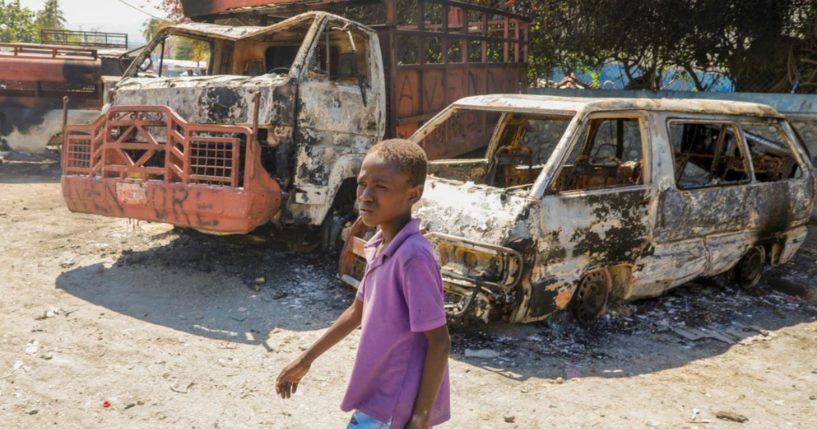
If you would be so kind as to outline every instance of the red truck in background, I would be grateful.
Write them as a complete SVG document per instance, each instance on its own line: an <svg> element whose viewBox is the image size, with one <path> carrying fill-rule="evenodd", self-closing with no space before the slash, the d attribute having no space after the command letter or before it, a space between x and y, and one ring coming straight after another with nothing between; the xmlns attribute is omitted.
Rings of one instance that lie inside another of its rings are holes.
<svg viewBox="0 0 817 429"><path fill-rule="evenodd" d="M75 122L89 121L98 116L105 99L105 89L113 86L128 64L127 47L127 34L73 31L67 30L41 30L42 43L0 43L0 150L13 150L33 152L44 152L49 145L58 146L61 142L62 128L66 119ZM64 105L63 98L68 96L68 105ZM63 115L67 108L67 118Z"/></svg>

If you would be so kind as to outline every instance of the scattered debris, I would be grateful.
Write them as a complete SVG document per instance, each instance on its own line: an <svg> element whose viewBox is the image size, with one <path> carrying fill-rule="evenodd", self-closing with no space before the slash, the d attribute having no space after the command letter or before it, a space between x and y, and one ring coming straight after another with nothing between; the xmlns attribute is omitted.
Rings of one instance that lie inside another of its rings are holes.
<svg viewBox="0 0 817 429"><path fill-rule="evenodd" d="M692 329L681 327L672 327L671 330L677 334L689 340L694 341L705 338L715 339L730 344L735 344L734 340L716 331L710 331L704 328Z"/></svg>
<svg viewBox="0 0 817 429"><path fill-rule="evenodd" d="M36 354L39 350L39 342L36 340L30 340L27 345L25 349L25 353L28 355L32 355Z"/></svg>
<svg viewBox="0 0 817 429"><path fill-rule="evenodd" d="M44 320L50 318L52 318L63 313L63 310L60 308L50 307L46 310L44 310L41 314L36 317L35 316L35 320Z"/></svg>
<svg viewBox="0 0 817 429"><path fill-rule="evenodd" d="M170 388L173 392L180 393L184 394L188 393L190 389L195 383L191 381L183 388L181 388L176 385L171 385Z"/></svg>
<svg viewBox="0 0 817 429"><path fill-rule="evenodd" d="M110 401L106 400L102 402L102 407L105 408L109 408L111 405Z"/></svg>
<svg viewBox="0 0 817 429"><path fill-rule="evenodd" d="M718 411L715 415L718 419L731 421L739 423L743 423L748 421L748 418L740 414L730 411Z"/></svg>
<svg viewBox="0 0 817 429"><path fill-rule="evenodd" d="M504 421L507 423L514 423L515 421L515 416L509 415L508 416L504 416Z"/></svg>
<svg viewBox="0 0 817 429"><path fill-rule="evenodd" d="M808 286L788 279L777 277L771 277L767 282L773 289L783 293L801 298L813 304L817 304L817 293Z"/></svg>
<svg viewBox="0 0 817 429"><path fill-rule="evenodd" d="M35 415L39 413L39 410L38 409L34 409L29 411L28 412L27 414L31 415Z"/></svg>
<svg viewBox="0 0 817 429"><path fill-rule="evenodd" d="M669 329L680 336L691 341L696 341L702 339L714 339L731 345L737 343L747 345L759 341L766 341L777 336L769 331L753 326L745 326L736 322L732 322L731 326L718 326L691 328L680 326L669 327ZM747 336L747 332L759 332L759 335L751 335Z"/></svg>
<svg viewBox="0 0 817 429"><path fill-rule="evenodd" d="M14 374L17 370L21 369L21 368L27 371L27 368L22 361L18 360L14 364L12 368L8 373L1 377L0 378L1 379L5 379L9 377Z"/></svg>
<svg viewBox="0 0 817 429"><path fill-rule="evenodd" d="M469 358L492 359L499 357L500 353L494 350L488 349L465 349L465 357Z"/></svg>

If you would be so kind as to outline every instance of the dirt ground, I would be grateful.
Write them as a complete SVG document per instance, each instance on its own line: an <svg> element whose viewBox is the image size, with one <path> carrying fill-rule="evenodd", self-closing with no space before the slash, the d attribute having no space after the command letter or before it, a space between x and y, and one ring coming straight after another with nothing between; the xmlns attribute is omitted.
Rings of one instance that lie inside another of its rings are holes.
<svg viewBox="0 0 817 429"><path fill-rule="evenodd" d="M276 399L273 384L277 371L315 339L353 299L353 292L341 286L334 276L335 261L325 256L294 254L245 239L212 237L174 232L170 226L68 213L61 199L58 170L51 164L5 162L0 168L0 426L7 428L61 427L212 428L344 428L349 415L338 409L354 359L357 333L317 361L292 401ZM789 266L767 271L766 280L755 293L742 292L721 279L684 286L663 297L613 308L611 314L590 328L579 327L562 314L547 323L453 331L454 350L450 359L453 419L444 428L738 428L813 428L817 417L817 307L803 299L773 291L769 284L783 278L817 290L817 228L805 246Z"/></svg>

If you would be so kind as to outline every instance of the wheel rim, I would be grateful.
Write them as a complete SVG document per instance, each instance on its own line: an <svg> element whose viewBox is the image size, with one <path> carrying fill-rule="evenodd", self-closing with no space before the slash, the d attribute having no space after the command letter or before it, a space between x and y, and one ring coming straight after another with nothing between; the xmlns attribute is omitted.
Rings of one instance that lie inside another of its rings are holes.
<svg viewBox="0 0 817 429"><path fill-rule="evenodd" d="M574 313L577 319L581 322L589 322L598 318L604 311L606 307L608 291L608 279L606 275L602 270L592 272L583 277L576 291L576 299L574 305Z"/></svg>
<svg viewBox="0 0 817 429"><path fill-rule="evenodd" d="M739 270L740 282L742 286L752 286L759 278L762 273L763 265L763 255L757 248L753 248L744 257L740 265Z"/></svg>

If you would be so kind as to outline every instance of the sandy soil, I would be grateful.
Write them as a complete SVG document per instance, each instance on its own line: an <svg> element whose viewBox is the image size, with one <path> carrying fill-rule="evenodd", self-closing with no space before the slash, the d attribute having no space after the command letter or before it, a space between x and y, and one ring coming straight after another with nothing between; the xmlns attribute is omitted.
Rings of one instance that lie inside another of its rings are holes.
<svg viewBox="0 0 817 429"><path fill-rule="evenodd" d="M353 299L353 293L334 280L334 260L321 255L300 255L238 239L176 233L168 226L68 213L61 200L58 173L52 165L6 163L0 166L0 410L3 428L61 427L308 428L344 427L349 416L338 409L354 359L356 333L317 362L292 401L275 398L273 382L278 370L314 340ZM817 420L817 305L772 290L766 281L756 293L742 292L721 279L682 287L664 297L616 307L610 315L589 329L576 326L563 314L546 323L455 331L451 362L453 420L445 428L620 428L624 427L697 428L812 428ZM817 240L812 238L791 265L766 272L769 280L787 278L817 290ZM691 340L678 333L721 337ZM723 418L746 418L743 424Z"/></svg>

